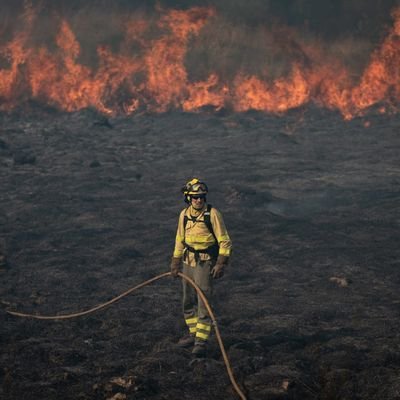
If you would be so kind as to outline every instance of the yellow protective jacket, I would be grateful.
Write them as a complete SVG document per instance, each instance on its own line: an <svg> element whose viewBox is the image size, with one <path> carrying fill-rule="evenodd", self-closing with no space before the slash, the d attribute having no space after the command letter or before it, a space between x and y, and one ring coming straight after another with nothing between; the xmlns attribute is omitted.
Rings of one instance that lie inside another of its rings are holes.
<svg viewBox="0 0 400 400"><path fill-rule="evenodd" d="M195 254L187 250L185 244L197 250L204 250L216 243L214 236L209 230L204 221L204 213L207 209L207 203L201 210L197 210L190 206L182 210L180 214L177 231L173 256L178 258L183 257L185 262L192 267L196 266ZM210 211L210 218L214 233L219 245L219 255L230 256L232 244L221 214L218 210L212 207ZM208 260L212 257L206 253L199 253L200 260ZM184 229L184 221L185 214L189 219ZM195 221L190 220L195 217Z"/></svg>

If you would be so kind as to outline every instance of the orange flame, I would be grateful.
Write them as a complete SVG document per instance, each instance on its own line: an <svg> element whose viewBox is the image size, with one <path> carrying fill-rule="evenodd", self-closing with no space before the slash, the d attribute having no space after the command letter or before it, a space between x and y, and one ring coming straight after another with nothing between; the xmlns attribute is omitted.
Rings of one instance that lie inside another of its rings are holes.
<svg viewBox="0 0 400 400"><path fill-rule="evenodd" d="M298 66L294 65L290 78L280 78L276 80L271 84L261 80L253 76L245 78L239 75L236 80L235 85L235 96L234 107L236 111L245 111L251 109L275 113L285 112L289 109L296 108L309 101L310 92L310 88L306 80L304 75Z"/></svg>
<svg viewBox="0 0 400 400"><path fill-rule="evenodd" d="M10 68L0 69L0 101L5 103L5 108L13 107L12 105L18 98L18 84L21 73L20 72L21 68L30 57L31 51L26 49L26 43L28 39L30 30L32 26L35 15L34 10L28 2L24 8L24 14L21 16L25 23L25 31L17 33L14 39L12 40L2 48L0 48L0 56L4 57L10 65Z"/></svg>
<svg viewBox="0 0 400 400"><path fill-rule="evenodd" d="M190 82L185 62L192 38L199 36L204 27L216 13L210 8L194 7L188 10L158 10L161 15L156 25L157 35L149 39L149 22L145 20L136 20L126 24L125 39L117 53L102 44L97 47L97 68L81 64L81 46L67 21L62 20L55 39L56 49L51 52L48 47L32 48L27 43L36 16L32 7L27 6L24 15L26 29L0 48L0 57L3 61L0 68L0 110L12 110L25 100L31 98L66 111L74 111L92 106L104 114L130 114L142 109L157 112L179 109L192 112L208 105L218 110L224 107L240 112L252 109L277 114L311 103L333 110L339 110L345 119L365 114L371 106L380 105L379 112L397 111L400 95L400 8L393 11L394 26L380 45L372 54L368 64L356 83L344 66L339 63L327 63L317 49L303 48L309 62L294 61L288 75L270 80L240 71L230 81L212 71L204 81ZM133 42L138 50L134 56L128 52Z"/></svg>
<svg viewBox="0 0 400 400"><path fill-rule="evenodd" d="M184 101L188 90L188 83L187 72L184 65L184 60L187 44L190 34L198 34L210 16L213 15L213 9L193 8L188 11L178 11L174 10L170 12L162 18L159 24L159 28L168 28L172 34L161 38L153 42L150 47L145 56L145 62L147 69L148 78L146 86L147 91L156 104L155 111L165 111L169 107L179 108Z"/></svg>
<svg viewBox="0 0 400 400"><path fill-rule="evenodd" d="M383 100L391 101L392 100L398 101L400 97L400 72L399 68L400 56L400 8L393 11L395 22L392 30L383 42L380 48L376 50L372 56L371 61L363 75L359 85L352 90L351 99L355 109L359 112Z"/></svg>

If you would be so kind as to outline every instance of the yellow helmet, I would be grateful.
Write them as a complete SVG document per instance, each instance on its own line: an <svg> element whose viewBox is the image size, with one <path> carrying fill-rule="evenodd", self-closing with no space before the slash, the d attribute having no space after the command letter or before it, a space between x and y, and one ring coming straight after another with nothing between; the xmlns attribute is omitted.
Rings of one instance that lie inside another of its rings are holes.
<svg viewBox="0 0 400 400"><path fill-rule="evenodd" d="M208 188L206 184L198 179L199 178L193 178L192 180L188 181L182 189L182 191L185 197L185 201L189 201L190 196L195 195L207 195L208 191Z"/></svg>

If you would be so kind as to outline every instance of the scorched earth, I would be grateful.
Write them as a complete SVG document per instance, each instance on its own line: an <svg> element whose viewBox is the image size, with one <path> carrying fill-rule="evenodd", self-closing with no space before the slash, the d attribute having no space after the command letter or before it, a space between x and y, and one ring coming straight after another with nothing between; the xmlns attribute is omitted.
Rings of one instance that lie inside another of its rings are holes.
<svg viewBox="0 0 400 400"><path fill-rule="evenodd" d="M0 114L0 227L1 251L5 258L1 268L0 299L0 397L6 399L237 399L229 379L214 335L211 340L208 358L193 363L189 350L177 349L174 344L185 331L180 302L181 286L179 279L165 278L106 309L85 317L64 321L42 321L12 317L6 309L48 315L65 314L91 308L156 275L167 271L173 248L178 213L184 205L179 189L187 179L198 175L210 184L209 202L222 210L234 245L233 260L224 278L216 283L212 305L236 378L249 399L396 399L400 397L399 314L399 231L400 217L399 116L377 115L345 121L337 114L317 109L296 110L281 118L254 112L242 113L219 112L144 114L106 119L90 109L70 114L30 107L30 112L17 111Z"/></svg>

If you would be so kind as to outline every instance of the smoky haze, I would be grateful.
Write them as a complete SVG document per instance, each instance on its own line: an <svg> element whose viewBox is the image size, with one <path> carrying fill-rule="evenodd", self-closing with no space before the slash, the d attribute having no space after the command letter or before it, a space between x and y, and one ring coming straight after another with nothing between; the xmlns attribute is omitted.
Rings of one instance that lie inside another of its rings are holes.
<svg viewBox="0 0 400 400"><path fill-rule="evenodd" d="M38 18L32 33L32 40L39 44L46 42L51 45L51 38L55 36L61 17L69 22L83 49L81 61L90 63L95 61L95 49L99 44L117 47L123 36L123 26L127 19L143 17L149 20L162 9L187 9L194 6L211 7L216 10L216 17L209 22L209 26L190 47L193 51L187 58L189 70L194 76L208 74L210 68L228 75L239 68L256 73L268 66L271 74L280 74L284 72L289 52L291 61L302 45L297 43L298 38L315 45L317 41L324 47L330 47L334 57L339 57L356 70L363 66L372 50L384 36L392 22L391 11L400 2L396 0L355 0L351 1L339 0L332 1L308 0L228 0L189 1L121 0L108 1L102 0L63 0L55 1L43 0L30 3L37 10ZM17 29L25 26L25 21L17 16L24 14L24 8L29 2L21 0L13 1L2 1L2 14L0 18L0 42L9 39ZM286 29L290 29L291 49L284 39L288 36ZM253 60L246 65L242 65L244 58ZM271 69L271 57L275 62Z"/></svg>
<svg viewBox="0 0 400 400"><path fill-rule="evenodd" d="M89 18L98 18L109 13L146 11L151 12L158 6L169 8L185 9L195 6L210 6L216 9L218 15L236 24L244 24L251 27L256 27L260 25L283 24L307 30L330 39L350 34L375 39L379 37L386 24L390 23L390 10L400 4L399 0L354 0L350 1L342 0L235 0L182 0L178 1L168 0L157 1L153 0L110 0L61 0L55 1L43 0L32 2L33 6L41 8L43 14L50 14L56 12L71 17L84 14ZM24 6L28 2L21 0L2 0L3 25L10 16L22 11ZM107 30L107 24L102 27Z"/></svg>
<svg viewBox="0 0 400 400"><path fill-rule="evenodd" d="M19 0L2 2L2 12L0 16L0 69L17 86L31 77L18 78L23 74L25 61L21 61L21 52L32 65L41 53L44 64L44 51L48 55L62 51L77 69L88 66L92 72L86 74L90 79L101 66L101 49L106 49L102 54L111 54L122 63L123 57L134 59L142 65L148 61L154 47L163 45L167 49L180 44L181 48L174 52L165 50L147 70L141 69L139 65L133 73L125 73L127 77L134 76L130 83L141 93L140 87L145 75L160 74L160 61L166 61L173 75L177 76L176 69L181 69L178 79L184 87L179 95L174 94L167 100L168 106L185 97L187 92L186 82L205 82L210 85L215 76L221 86L234 86L238 76L254 76L267 83L292 74L294 64L303 70L320 70L332 80L351 81L346 83L347 87L358 83L370 62L371 57L393 27L393 11L400 0L379 1L375 0L332 1L302 0L258 0L158 1L148 0L137 1L119 0L111 1L45 0L33 2ZM196 10L172 22L176 16L171 10L191 10ZM345 70L346 79L335 79L337 69ZM10 43L22 47L10 57ZM156 83L147 93L161 92ZM176 40L182 32L186 29L185 40ZM311 91L316 92L320 86L317 82ZM13 96L16 92L15 88L8 90ZM190 29L183 27L183 23L189 23ZM64 39L58 38L62 28ZM27 57L26 48L33 49ZM43 77L40 82L47 84ZM229 100L223 102L228 107ZM318 81L325 80L319 76ZM83 74L77 73L78 78Z"/></svg>
<svg viewBox="0 0 400 400"><path fill-rule="evenodd" d="M354 0L350 1L342 0L238 0L182 0L178 1L168 0L157 1L153 0L84 0L61 0L55 1L43 0L41 1L32 1L33 5L41 8L43 13L57 12L71 16L86 13L89 18L112 12L119 12L123 13L144 10L150 12L158 6L169 8L185 9L195 6L210 6L216 9L218 15L229 20L233 23L242 24L253 27L261 25L282 24L305 29L328 38L333 38L349 34L371 38L376 38L380 35L386 24L390 23L390 10L399 4L399 0ZM20 0L9 1L2 1L2 14L21 11L26 1Z"/></svg>

